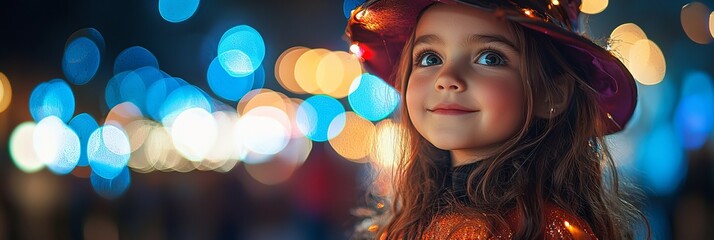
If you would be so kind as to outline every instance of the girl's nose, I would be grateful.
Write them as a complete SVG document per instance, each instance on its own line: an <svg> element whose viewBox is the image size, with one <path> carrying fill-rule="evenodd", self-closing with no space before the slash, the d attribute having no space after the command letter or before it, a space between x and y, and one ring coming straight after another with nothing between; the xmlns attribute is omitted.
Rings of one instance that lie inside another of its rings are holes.
<svg viewBox="0 0 714 240"><path fill-rule="evenodd" d="M461 75L460 76L459 71L452 66L444 66L435 83L435 90L440 91L448 91L461 92L466 90L466 86Z"/></svg>

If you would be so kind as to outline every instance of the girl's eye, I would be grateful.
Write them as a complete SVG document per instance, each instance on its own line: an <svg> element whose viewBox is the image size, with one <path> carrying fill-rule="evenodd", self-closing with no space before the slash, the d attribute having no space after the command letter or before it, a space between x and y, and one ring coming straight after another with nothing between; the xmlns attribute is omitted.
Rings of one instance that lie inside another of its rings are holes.
<svg viewBox="0 0 714 240"><path fill-rule="evenodd" d="M432 66L442 64L442 60L436 54L427 52L421 55L419 60L418 62L419 66L424 67Z"/></svg>
<svg viewBox="0 0 714 240"><path fill-rule="evenodd" d="M489 66L498 66L505 65L506 61L502 56L497 53L488 51L480 55L476 61L476 63Z"/></svg>

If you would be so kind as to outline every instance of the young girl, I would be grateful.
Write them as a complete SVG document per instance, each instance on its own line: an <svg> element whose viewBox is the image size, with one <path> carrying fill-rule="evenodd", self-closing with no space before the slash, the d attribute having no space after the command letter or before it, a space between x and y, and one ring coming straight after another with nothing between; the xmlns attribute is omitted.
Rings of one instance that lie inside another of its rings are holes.
<svg viewBox="0 0 714 240"><path fill-rule="evenodd" d="M633 77L619 60L606 50L578 34L579 0L370 0L353 11L346 32L348 38L358 47L366 67L396 87L402 94L401 118L404 131L405 153L394 169L394 193L389 222L380 228L378 235L383 239L633 239L633 224L639 217L646 225L646 219L627 199L619 185L614 164L602 137L621 130L632 116L637 96Z"/></svg>

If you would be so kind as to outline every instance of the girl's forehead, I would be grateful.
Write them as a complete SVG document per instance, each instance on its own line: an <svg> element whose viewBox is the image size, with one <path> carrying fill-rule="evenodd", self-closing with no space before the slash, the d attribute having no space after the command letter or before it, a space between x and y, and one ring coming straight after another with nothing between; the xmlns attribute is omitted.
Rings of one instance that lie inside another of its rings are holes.
<svg viewBox="0 0 714 240"><path fill-rule="evenodd" d="M443 38L470 36L475 34L484 35L501 35L512 40L516 39L507 21L494 15L490 12L468 6L456 4L439 4L437 3L427 8L421 16L416 26L416 36L429 34L438 36L444 40L449 40Z"/></svg>

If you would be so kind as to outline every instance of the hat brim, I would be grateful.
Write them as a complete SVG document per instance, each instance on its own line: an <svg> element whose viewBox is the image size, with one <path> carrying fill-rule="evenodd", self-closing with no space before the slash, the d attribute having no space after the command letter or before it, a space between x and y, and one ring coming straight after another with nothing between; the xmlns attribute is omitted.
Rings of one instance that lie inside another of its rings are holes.
<svg viewBox="0 0 714 240"><path fill-rule="evenodd" d="M536 18L531 18L521 14L506 14L506 18L523 26L549 36L555 44L562 48L565 57L583 72L587 79L590 87L597 92L603 120L606 125L606 134L612 134L623 129L633 114L637 99L637 89L633 76L620 60L605 49L586 38L573 32ZM419 14L427 7L437 2L449 4L463 4L491 11L493 10L454 0L381 0L369 2L356 10L350 19L346 31L346 37L361 48L368 52L369 56L365 57L363 63L368 70L393 86L395 79L394 72L400 58L401 52L406 41L410 38L418 19Z"/></svg>

